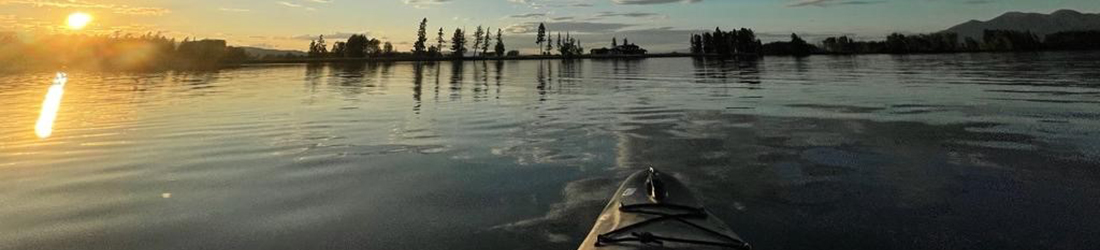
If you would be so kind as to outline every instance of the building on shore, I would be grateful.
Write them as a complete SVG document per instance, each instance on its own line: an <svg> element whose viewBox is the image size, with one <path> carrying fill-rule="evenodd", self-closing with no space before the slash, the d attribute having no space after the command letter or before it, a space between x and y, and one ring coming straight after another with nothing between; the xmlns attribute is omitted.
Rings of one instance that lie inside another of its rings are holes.
<svg viewBox="0 0 1100 250"><path fill-rule="evenodd" d="M612 44L611 48L604 47L590 50L590 54L595 55L645 55L648 51L635 44L629 43L629 39L624 39L623 44L619 45L617 42L617 38L613 38Z"/></svg>

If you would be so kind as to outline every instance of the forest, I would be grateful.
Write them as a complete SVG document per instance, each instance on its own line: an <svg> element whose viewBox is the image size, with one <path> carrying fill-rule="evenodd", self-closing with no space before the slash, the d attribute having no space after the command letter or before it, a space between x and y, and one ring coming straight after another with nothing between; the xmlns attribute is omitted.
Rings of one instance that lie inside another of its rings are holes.
<svg viewBox="0 0 1100 250"><path fill-rule="evenodd" d="M77 68L99 70L119 70L138 71L176 69L200 69L215 68L225 64L233 64L242 62L249 59L243 49L226 45L226 41L206 39L198 40L187 38L179 42L159 34L150 33L138 36L128 35L99 36L85 35L52 35L40 36L9 33L0 33L0 71L9 71L48 68Z"/></svg>
<svg viewBox="0 0 1100 250"><path fill-rule="evenodd" d="M719 29L701 34L692 35L690 42L691 53L700 56L745 56L776 55L805 56L815 54L876 54L881 53L894 54L935 53L1043 51L1076 50L1100 50L1100 31L1074 31L1054 33L1041 38L1031 32L1004 30L985 30L981 41L971 38L962 39L957 34L945 32L926 34L915 34L909 35L893 33L881 41L858 41L846 36L826 38L817 45L808 42L796 34L791 34L789 41L779 41L762 44L754 36L751 29L743 29L735 31L724 32Z"/></svg>
<svg viewBox="0 0 1100 250"><path fill-rule="evenodd" d="M457 28L450 32L449 38L445 28L432 29L435 33L429 34L427 18L421 20L416 33L417 37L410 52L397 52L391 43L368 37L364 34L354 34L345 41L336 41L330 46L323 35L310 41L308 48L308 58L393 58L397 57L417 59L458 58L474 57L483 58L520 56L518 51L507 51L503 38L504 30L499 28L494 31L491 27L478 26L471 34L467 34L468 30ZM556 34L556 41L544 23L540 24L534 42L538 46L540 55L554 55L555 52L564 57L583 55L583 48L580 41L574 38L568 32L563 36L560 32ZM434 39L428 36L434 34Z"/></svg>
<svg viewBox="0 0 1100 250"><path fill-rule="evenodd" d="M953 33L941 33L906 35L894 33L882 41L857 41L846 36L832 37L822 40L822 48L815 48L817 53L834 54L857 54L878 53L899 54L922 53L990 52L1035 51L1082 50L1093 50L1100 49L1100 31L1074 31L1054 33L1041 38L1033 33L1024 31L996 30L985 30L981 40L970 38L960 39L958 35Z"/></svg>

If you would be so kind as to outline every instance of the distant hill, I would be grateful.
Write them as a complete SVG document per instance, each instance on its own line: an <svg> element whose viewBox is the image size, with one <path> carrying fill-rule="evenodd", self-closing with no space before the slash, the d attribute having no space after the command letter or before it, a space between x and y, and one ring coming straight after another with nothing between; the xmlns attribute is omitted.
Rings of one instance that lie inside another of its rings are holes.
<svg viewBox="0 0 1100 250"><path fill-rule="evenodd" d="M306 52L294 50L284 50L270 49L251 47L239 47L244 49L245 53L252 57L258 58L262 58L268 56L281 56L289 53L296 56L306 56L307 54Z"/></svg>
<svg viewBox="0 0 1100 250"><path fill-rule="evenodd" d="M953 32L959 34L960 39L971 37L979 41L982 40L984 30L1001 30L1030 31L1038 35L1041 39L1048 34L1066 31L1100 30L1100 14L1089 14L1071 10L1059 10L1050 14L1009 12L988 21L982 21L972 20L968 22L954 26L943 32Z"/></svg>

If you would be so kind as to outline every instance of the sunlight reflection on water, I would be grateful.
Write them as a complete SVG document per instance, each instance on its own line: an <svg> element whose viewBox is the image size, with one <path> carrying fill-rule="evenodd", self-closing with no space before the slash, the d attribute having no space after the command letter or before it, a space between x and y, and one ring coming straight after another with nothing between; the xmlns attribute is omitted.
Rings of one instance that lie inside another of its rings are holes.
<svg viewBox="0 0 1100 250"><path fill-rule="evenodd" d="M57 75L49 89L42 104L40 115L36 123L35 132L38 137L44 139L50 136L53 131L53 127L61 102L64 91L64 86L67 81L67 75L62 72L58 72Z"/></svg>

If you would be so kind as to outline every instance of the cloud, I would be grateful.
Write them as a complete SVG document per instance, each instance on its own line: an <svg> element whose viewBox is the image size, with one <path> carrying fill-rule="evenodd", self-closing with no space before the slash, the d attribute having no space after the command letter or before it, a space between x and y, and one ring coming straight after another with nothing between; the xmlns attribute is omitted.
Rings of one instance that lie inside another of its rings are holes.
<svg viewBox="0 0 1100 250"><path fill-rule="evenodd" d="M331 0L308 0L308 1L316 3L330 3L333 1Z"/></svg>
<svg viewBox="0 0 1100 250"><path fill-rule="evenodd" d="M628 27L635 26L631 24L617 23L580 22L576 21L564 21L560 22L548 22L544 23L550 32L555 32L590 33L602 33L613 32ZM514 24L504 29L511 33L531 33L536 31L540 23L534 22L526 22L528 23Z"/></svg>
<svg viewBox="0 0 1100 250"><path fill-rule="evenodd" d="M788 7L800 7L809 6L826 7L842 5L865 5L885 3L885 0L800 0L793 2L786 5Z"/></svg>
<svg viewBox="0 0 1100 250"><path fill-rule="evenodd" d="M155 7L147 7L111 4L105 4L95 3L79 0L56 1L52 0L0 0L0 5L11 5L15 4L24 5L29 5L37 7L73 8L78 9L105 9L117 14L134 15L141 15L158 16L171 13L170 9Z"/></svg>
<svg viewBox="0 0 1100 250"><path fill-rule="evenodd" d="M660 16L660 14L654 13L634 12L618 13L614 12L610 12L604 11L606 12L601 12L596 15L596 17L634 17L638 18L645 17L649 17Z"/></svg>
<svg viewBox="0 0 1100 250"><path fill-rule="evenodd" d="M540 17L544 17L548 14L544 13L529 13L525 14L519 14L507 16L510 18L525 18Z"/></svg>
<svg viewBox="0 0 1100 250"><path fill-rule="evenodd" d="M303 7L302 5L288 2L284 1L280 1L276 3L280 5L282 5L288 7L296 8Z"/></svg>
<svg viewBox="0 0 1100 250"><path fill-rule="evenodd" d="M232 8L220 7L222 8L218 8L219 11L228 12L249 12L252 10L248 9Z"/></svg>
<svg viewBox="0 0 1100 250"><path fill-rule="evenodd" d="M428 6L435 5L443 4L453 1L451 0L403 0L403 3L407 5L411 5L416 8L427 8Z"/></svg>
<svg viewBox="0 0 1100 250"><path fill-rule="evenodd" d="M344 40L349 38L350 36L360 34L366 34L370 39L370 32L336 32L328 34L321 34L326 39ZM290 37L290 39L301 40L312 40L317 39L319 35L303 34L305 35L301 35Z"/></svg>
<svg viewBox="0 0 1100 250"><path fill-rule="evenodd" d="M613 0L611 1L617 4L630 5L644 5L657 4L680 3L697 3L703 0Z"/></svg>

